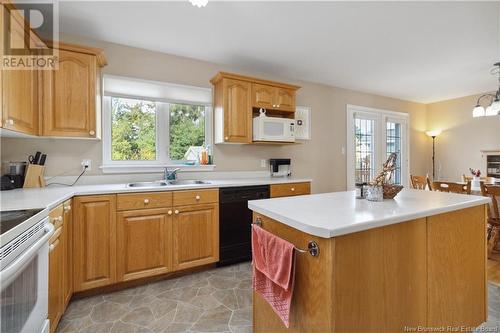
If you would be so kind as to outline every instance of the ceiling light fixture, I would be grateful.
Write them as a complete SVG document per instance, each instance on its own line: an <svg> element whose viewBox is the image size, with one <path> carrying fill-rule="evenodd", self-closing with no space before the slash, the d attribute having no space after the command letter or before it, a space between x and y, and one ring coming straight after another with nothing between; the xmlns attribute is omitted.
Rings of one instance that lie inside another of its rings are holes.
<svg viewBox="0 0 500 333"><path fill-rule="evenodd" d="M189 0L190 3L194 6L199 7L197 8L205 7L207 5L208 1L209 0Z"/></svg>
<svg viewBox="0 0 500 333"><path fill-rule="evenodd" d="M495 67L491 70L491 75L498 75L499 81L499 88L495 94L487 94L481 95L478 99L475 107L474 108L472 113L473 117L477 117L490 116L500 115L500 62L494 64ZM490 99L489 100L489 104L486 108L481 105L481 101L486 98Z"/></svg>

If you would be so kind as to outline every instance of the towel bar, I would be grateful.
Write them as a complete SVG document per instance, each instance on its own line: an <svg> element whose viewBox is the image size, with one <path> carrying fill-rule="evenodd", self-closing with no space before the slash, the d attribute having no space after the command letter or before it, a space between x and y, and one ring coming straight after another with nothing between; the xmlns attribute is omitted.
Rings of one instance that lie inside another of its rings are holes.
<svg viewBox="0 0 500 333"><path fill-rule="evenodd" d="M294 246L294 248L297 252L302 253L308 253L312 256L315 257L319 256L320 248L319 250L319 245L314 241L309 241L308 244L308 249L306 250L298 248ZM255 222L253 224L257 225L261 227L262 227L262 219L260 218L256 218Z"/></svg>

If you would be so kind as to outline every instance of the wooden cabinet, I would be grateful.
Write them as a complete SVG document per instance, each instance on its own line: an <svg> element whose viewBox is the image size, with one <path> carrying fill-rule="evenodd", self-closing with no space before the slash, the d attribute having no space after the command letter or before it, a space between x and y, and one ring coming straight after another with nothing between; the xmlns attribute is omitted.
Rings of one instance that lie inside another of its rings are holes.
<svg viewBox="0 0 500 333"><path fill-rule="evenodd" d="M74 198L73 252L73 257L74 291L80 291L108 285L116 282L116 195L98 195L96 196L82 196Z"/></svg>
<svg viewBox="0 0 500 333"><path fill-rule="evenodd" d="M290 89L281 88L277 87L275 91L275 98L274 100L276 104L276 109L284 111L295 112L296 105L295 104L295 91L294 91Z"/></svg>
<svg viewBox="0 0 500 333"><path fill-rule="evenodd" d="M163 208L161 209L150 209L118 212L117 217L117 251L120 255L117 258L117 272L119 281L124 281L151 276L167 273L172 270L172 210L171 208Z"/></svg>
<svg viewBox="0 0 500 333"><path fill-rule="evenodd" d="M215 203L219 201L219 189L200 189L202 190L197 190L175 191L173 194L173 205L176 206L191 205L198 204L211 203Z"/></svg>
<svg viewBox="0 0 500 333"><path fill-rule="evenodd" d="M310 182L304 182L300 183L276 184L270 185L270 194L271 198L302 195L306 195L311 193L310 186Z"/></svg>
<svg viewBox="0 0 500 333"><path fill-rule="evenodd" d="M252 141L252 122L251 99L251 83L244 81L225 78L217 82L214 89L215 93L214 100L214 121L215 137L216 143L226 142L241 143L248 143Z"/></svg>
<svg viewBox="0 0 500 333"><path fill-rule="evenodd" d="M65 249L63 211L63 205L60 205L49 212L49 222L54 225L54 233L49 241L49 276L48 317L50 321L50 332L54 332L61 317L64 312L64 277L65 265L64 263Z"/></svg>
<svg viewBox="0 0 500 333"><path fill-rule="evenodd" d="M158 208L167 208L172 206L172 192L146 192L142 193L118 194L117 197L117 211L124 210Z"/></svg>
<svg viewBox="0 0 500 333"><path fill-rule="evenodd" d="M48 302L48 318L50 321L50 332L56 332L55 331L64 311L63 296L63 282L62 278L63 272L63 259L62 232L61 227L56 230L49 243L49 285L48 289L49 293Z"/></svg>
<svg viewBox="0 0 500 333"><path fill-rule="evenodd" d="M72 238L73 240L72 229L73 231L72 205L72 201L71 199L64 202L63 207L63 229L62 233L63 259L63 281L62 285L63 299L64 310L66 308L71 298L73 291L73 248L72 250L73 243Z"/></svg>
<svg viewBox="0 0 500 333"><path fill-rule="evenodd" d="M275 107L275 88L271 86L267 85L257 84L253 83L252 86L252 107L259 107L266 108L270 109Z"/></svg>
<svg viewBox="0 0 500 333"><path fill-rule="evenodd" d="M38 101L39 97L38 88L38 81L39 72L36 70L12 69L13 70L2 70L1 80L2 78L2 94L1 98L2 102L2 127L7 129L32 135L38 135L39 131L39 106ZM25 40L24 36L25 34L23 25L19 19L11 19L6 36L9 36L11 43L22 48L24 44ZM30 39L30 43L35 42Z"/></svg>
<svg viewBox="0 0 500 333"><path fill-rule="evenodd" d="M295 111L295 93L300 87L292 85L229 73L220 72L210 81L214 87L214 133L215 143L252 143L253 137L252 127L253 127L252 119L254 115L256 116L260 108L267 108L267 116L272 116L293 118Z"/></svg>
<svg viewBox="0 0 500 333"><path fill-rule="evenodd" d="M262 108L278 110L282 111L286 111L295 112L295 92L294 90L278 87L253 83L252 86L252 107L257 108Z"/></svg>
<svg viewBox="0 0 500 333"><path fill-rule="evenodd" d="M217 262L219 259L219 235L218 212L218 203L204 204L174 207L173 232L173 251L174 269L179 270L188 268Z"/></svg>
<svg viewBox="0 0 500 333"><path fill-rule="evenodd" d="M85 137L91 138L100 137L100 127L99 129L101 106L101 79L100 68L106 64L101 50L64 44L59 44L59 56L58 69L51 71L43 71L42 76L43 95L42 114L42 136Z"/></svg>

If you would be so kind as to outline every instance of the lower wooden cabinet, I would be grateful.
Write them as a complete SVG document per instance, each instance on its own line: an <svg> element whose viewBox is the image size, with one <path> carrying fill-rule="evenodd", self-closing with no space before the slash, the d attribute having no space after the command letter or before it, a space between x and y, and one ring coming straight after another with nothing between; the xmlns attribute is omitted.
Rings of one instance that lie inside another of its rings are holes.
<svg viewBox="0 0 500 333"><path fill-rule="evenodd" d="M164 208L159 209L148 209L118 212L117 217L117 251L119 254L117 257L117 267L118 281L124 281L167 273L172 270L172 209Z"/></svg>
<svg viewBox="0 0 500 333"><path fill-rule="evenodd" d="M219 260L219 242L218 203L203 204L174 207L173 230L173 247L174 269L179 270L216 262Z"/></svg>
<svg viewBox="0 0 500 333"><path fill-rule="evenodd" d="M52 210L49 215L50 221L54 226L54 233L49 242L49 262L48 313L48 318L50 321L50 333L54 332L61 317L64 312L63 287L64 263L64 247L62 205Z"/></svg>
<svg viewBox="0 0 500 333"><path fill-rule="evenodd" d="M95 196L82 196L74 198L73 251L74 249L73 257L74 291L81 291L98 287L109 285L116 282L116 195L97 195Z"/></svg>
<svg viewBox="0 0 500 333"><path fill-rule="evenodd" d="M304 195L310 194L311 192L310 186L310 182L304 182L300 183L275 184L270 186L270 194L271 198L291 196Z"/></svg>
<svg viewBox="0 0 500 333"><path fill-rule="evenodd" d="M73 291L73 252L72 245L73 247L72 234L73 229L72 208L72 200L70 199L63 203L63 228L62 235L64 251L63 252L63 282L62 287L64 308L66 308L71 298Z"/></svg>

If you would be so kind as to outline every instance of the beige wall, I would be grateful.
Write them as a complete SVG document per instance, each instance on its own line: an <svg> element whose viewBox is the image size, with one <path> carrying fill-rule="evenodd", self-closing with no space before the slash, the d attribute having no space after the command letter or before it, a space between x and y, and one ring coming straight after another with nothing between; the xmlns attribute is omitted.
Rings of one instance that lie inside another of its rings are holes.
<svg viewBox="0 0 500 333"><path fill-rule="evenodd" d="M409 113L411 125L411 153L410 168L412 173L421 174L428 172L429 158L429 143L423 132L426 128L426 105L352 91L329 86L268 76L264 73L248 73L241 69L155 52L109 43L85 40L66 36L65 41L78 42L103 48L110 64L104 69L105 73L197 86L210 87L209 79L221 70L229 71L297 84L301 86L297 96L297 104L312 107L312 140L293 146L217 145L214 150L214 160L217 166L216 171L261 171L260 159L291 157L294 176L314 178L313 191L317 193L346 189L346 156L341 152L346 143L346 105L351 104ZM93 174L100 174L98 167L102 161L102 144L98 141L47 139L21 139L3 138L1 160L23 160L30 154L37 150L47 153L48 158L46 174L50 176L67 172L73 175L79 172L81 159L88 158L93 159Z"/></svg>
<svg viewBox="0 0 500 333"><path fill-rule="evenodd" d="M480 150L500 150L500 117L496 116L492 117L472 118L472 110L475 105L479 95L474 95L461 98L433 103L427 105L427 124L430 129L442 129L443 133L436 139L436 179L453 181L460 180L463 173L468 174L468 168L478 168L486 172L485 160L483 158Z"/></svg>

